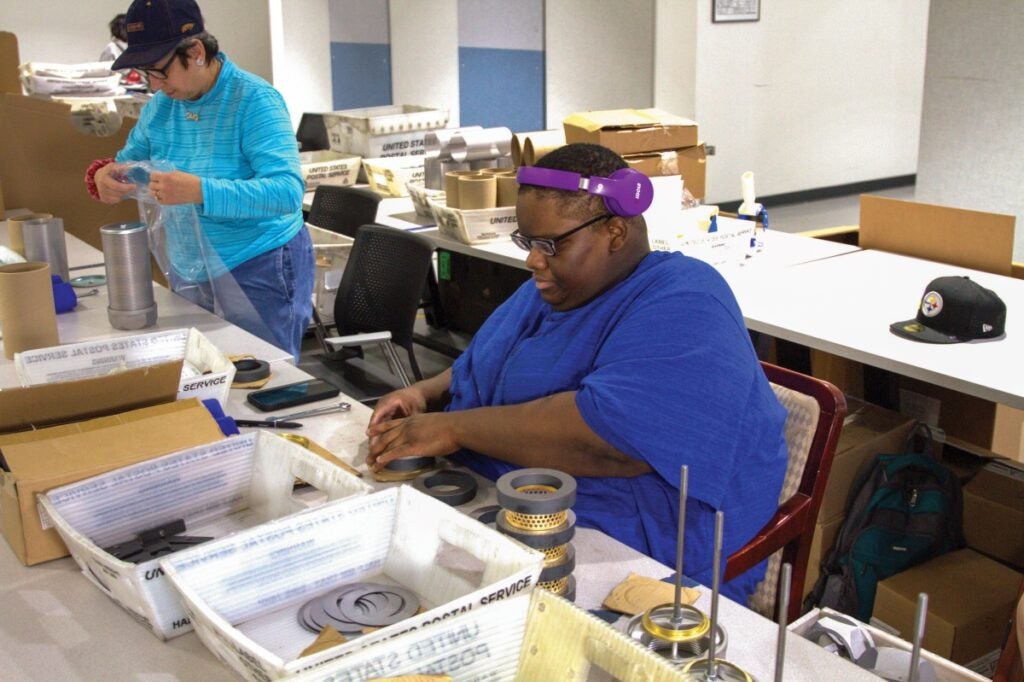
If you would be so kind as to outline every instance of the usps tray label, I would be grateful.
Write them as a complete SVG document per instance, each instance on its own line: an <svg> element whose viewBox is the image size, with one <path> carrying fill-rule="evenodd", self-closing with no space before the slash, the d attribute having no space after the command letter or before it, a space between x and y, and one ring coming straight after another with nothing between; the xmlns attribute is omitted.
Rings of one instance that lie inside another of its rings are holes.
<svg viewBox="0 0 1024 682"><path fill-rule="evenodd" d="M180 360L185 358L189 330L181 329L147 334L113 338L23 352L18 357L17 370L23 386L77 380L164 362Z"/></svg>

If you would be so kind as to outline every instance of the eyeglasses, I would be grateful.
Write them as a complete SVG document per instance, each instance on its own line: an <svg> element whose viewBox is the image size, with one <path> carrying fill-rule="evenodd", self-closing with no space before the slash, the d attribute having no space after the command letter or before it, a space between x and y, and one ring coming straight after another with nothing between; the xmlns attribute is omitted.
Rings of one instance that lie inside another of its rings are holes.
<svg viewBox="0 0 1024 682"><path fill-rule="evenodd" d="M535 238L527 237L521 234L517 228L510 236L513 242L520 248L526 251L530 251L535 247L545 256L555 256L557 252L556 243L589 226L603 220L614 217L610 212L591 219L559 235L549 238Z"/></svg>
<svg viewBox="0 0 1024 682"><path fill-rule="evenodd" d="M165 62L162 67L141 68L137 69L150 78L155 78L161 80L166 80L168 77L168 71L177 55L177 50L175 50Z"/></svg>

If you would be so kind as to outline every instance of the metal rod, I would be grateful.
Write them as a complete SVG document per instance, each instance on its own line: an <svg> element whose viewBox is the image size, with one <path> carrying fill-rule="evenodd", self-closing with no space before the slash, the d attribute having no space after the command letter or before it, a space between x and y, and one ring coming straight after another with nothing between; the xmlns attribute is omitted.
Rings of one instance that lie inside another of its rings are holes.
<svg viewBox="0 0 1024 682"><path fill-rule="evenodd" d="M783 682L783 668L788 619L788 611L790 598L792 566L788 563L784 563L781 568L779 589L778 616L779 625L776 652L775 671L774 682Z"/></svg>
<svg viewBox="0 0 1024 682"><path fill-rule="evenodd" d="M302 411L278 416L268 417L265 421L272 422L291 420L320 415L340 411L349 411L352 406L348 403L343 401L333 405Z"/></svg>
<svg viewBox="0 0 1024 682"><path fill-rule="evenodd" d="M688 488L688 465L682 465L680 472L679 507L678 517L675 585L672 617L670 622L675 629L680 629L682 625L681 603L682 599L682 583L684 556L684 542L685 516ZM672 642L672 660L678 659L679 642Z"/></svg>
<svg viewBox="0 0 1024 682"><path fill-rule="evenodd" d="M716 649L716 641L719 593L720 587L720 568L723 540L724 512L717 510L715 517L715 530L712 585L712 596L710 622L710 633L708 651L708 664L706 674L706 679L713 680L717 679Z"/></svg>
<svg viewBox="0 0 1024 682"><path fill-rule="evenodd" d="M927 613L928 597L927 593L919 593L917 603L915 619L912 654L910 664L910 670L907 678L908 682L916 682L918 675L918 668L920 663L921 651Z"/></svg>

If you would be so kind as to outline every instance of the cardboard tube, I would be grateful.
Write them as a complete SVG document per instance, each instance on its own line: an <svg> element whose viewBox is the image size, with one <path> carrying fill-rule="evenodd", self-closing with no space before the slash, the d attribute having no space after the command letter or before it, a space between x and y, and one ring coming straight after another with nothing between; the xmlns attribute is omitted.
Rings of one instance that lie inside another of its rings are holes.
<svg viewBox="0 0 1024 682"><path fill-rule="evenodd" d="M459 209L466 210L488 209L496 207L497 195L497 187L494 175L478 174L480 175L463 175L458 178Z"/></svg>
<svg viewBox="0 0 1024 682"><path fill-rule="evenodd" d="M48 219L54 217L50 214L46 213L28 213L8 218L7 222L9 247L20 255L25 256L25 250L23 236L22 222L29 220L40 219Z"/></svg>
<svg viewBox="0 0 1024 682"><path fill-rule="evenodd" d="M456 171L450 171L445 174L445 202L447 207L452 208L460 208L459 185L459 178L464 175L477 175L478 171L466 170L458 170Z"/></svg>
<svg viewBox="0 0 1024 682"><path fill-rule="evenodd" d="M497 183L497 207L515 206L517 199L519 186L514 172L509 171L505 173L495 175Z"/></svg>
<svg viewBox="0 0 1024 682"><path fill-rule="evenodd" d="M511 151L510 149L512 164L517 167L523 164L523 150L527 137L530 133L514 133L511 142Z"/></svg>
<svg viewBox="0 0 1024 682"><path fill-rule="evenodd" d="M59 345L56 316L49 263L27 262L8 265L0 267L0 322L3 328L3 349L5 357L11 360L16 352Z"/></svg>
<svg viewBox="0 0 1024 682"><path fill-rule="evenodd" d="M533 165L541 158L548 153L566 144L564 130L547 130L527 134L527 138L524 144L523 153L523 165Z"/></svg>

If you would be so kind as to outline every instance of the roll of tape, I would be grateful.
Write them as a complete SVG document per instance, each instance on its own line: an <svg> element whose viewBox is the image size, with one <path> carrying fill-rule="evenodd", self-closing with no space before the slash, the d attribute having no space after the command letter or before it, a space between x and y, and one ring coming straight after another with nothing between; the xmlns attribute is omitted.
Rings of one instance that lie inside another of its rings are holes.
<svg viewBox="0 0 1024 682"><path fill-rule="evenodd" d="M414 482L414 487L432 497L452 506L458 506L470 502L477 494L478 484L475 478L467 472L455 470L442 470L416 478Z"/></svg>
<svg viewBox="0 0 1024 682"><path fill-rule="evenodd" d="M270 365L265 361L254 359L242 359L233 361L236 371L233 382L241 384L262 380L270 375Z"/></svg>

